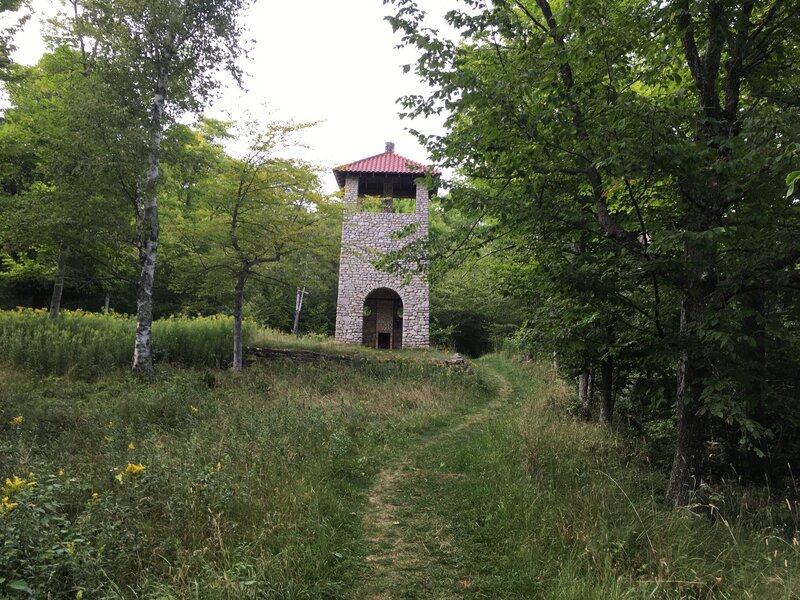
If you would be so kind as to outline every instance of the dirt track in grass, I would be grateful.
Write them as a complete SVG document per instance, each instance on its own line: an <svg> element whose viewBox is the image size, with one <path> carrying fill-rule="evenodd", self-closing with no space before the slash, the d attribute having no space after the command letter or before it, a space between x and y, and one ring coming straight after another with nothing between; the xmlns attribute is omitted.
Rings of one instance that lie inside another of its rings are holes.
<svg viewBox="0 0 800 600"><path fill-rule="evenodd" d="M414 443L390 466L380 472L368 496L369 506L362 520L368 547L359 588L354 597L370 600L398 600L406 598L456 598L470 586L470 574L459 569L459 549L453 545L447 526L431 509L448 490L448 480L458 479L464 475L444 470L444 463L436 460L449 455L448 448L470 435L475 435L508 399L513 389L499 374L495 373L500 383L497 394L493 400L449 427L426 434Z"/></svg>

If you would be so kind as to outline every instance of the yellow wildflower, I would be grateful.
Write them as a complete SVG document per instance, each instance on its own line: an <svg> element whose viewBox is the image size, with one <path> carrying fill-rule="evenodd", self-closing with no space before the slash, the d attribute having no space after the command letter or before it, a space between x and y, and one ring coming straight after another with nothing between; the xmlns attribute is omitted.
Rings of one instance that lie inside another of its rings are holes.
<svg viewBox="0 0 800 600"><path fill-rule="evenodd" d="M137 449L136 448L135 443L131 442L128 445L128 449L131 450Z"/></svg>
<svg viewBox="0 0 800 600"><path fill-rule="evenodd" d="M221 470L221 462L218 462L216 466L216 470L219 471Z"/></svg>
<svg viewBox="0 0 800 600"><path fill-rule="evenodd" d="M99 496L100 495L96 492L92 492L91 496L91 500L97 500L97 499Z"/></svg>
<svg viewBox="0 0 800 600"><path fill-rule="evenodd" d="M65 472L63 468L60 468L58 471L58 475L59 477L63 477L65 474Z"/></svg>
<svg viewBox="0 0 800 600"><path fill-rule="evenodd" d="M199 412L199 409L193 405L190 405L190 410L192 414L194 414Z"/></svg>
<svg viewBox="0 0 800 600"><path fill-rule="evenodd" d="M21 426L24 422L24 416L20 415L18 415L10 420L10 424L13 426L17 427Z"/></svg>
<svg viewBox="0 0 800 600"><path fill-rule="evenodd" d="M145 468L142 464L137 464L129 463L126 468L125 473L136 474L146 469Z"/></svg>
<svg viewBox="0 0 800 600"><path fill-rule="evenodd" d="M4 491L8 493L12 493L26 486L26 481L15 475L14 474L13 478L6 478L5 482Z"/></svg>
<svg viewBox="0 0 800 600"><path fill-rule="evenodd" d="M18 503L10 502L10 501L8 496L3 496L0 502L0 511L9 511L16 507Z"/></svg>

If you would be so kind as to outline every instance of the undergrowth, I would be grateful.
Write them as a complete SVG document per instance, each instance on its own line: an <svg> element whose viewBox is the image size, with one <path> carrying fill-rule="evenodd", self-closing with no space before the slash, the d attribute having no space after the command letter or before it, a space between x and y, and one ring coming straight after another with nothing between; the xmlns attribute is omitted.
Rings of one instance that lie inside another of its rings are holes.
<svg viewBox="0 0 800 600"><path fill-rule="evenodd" d="M105 314L82 311L62 311L58 319L52 320L45 309L21 309L0 312L0 357L14 365L46 375L68 375L84 378L92 378L109 370L129 368L132 363L134 342L135 320L132 316L113 313ZM169 363L196 368L211 367L221 368L230 364L233 344L232 317L220 315L191 317L177 316L155 320L152 329L153 359L158 363ZM420 358L446 358L449 354L433 349L400 350L389 353L356 345L344 345L334 342L330 337L318 335L293 336L274 330L258 327L253 321L244 321L243 326L244 345L285 349L308 350L323 353L344 354L371 360L396 360L400 357L414 361Z"/></svg>
<svg viewBox="0 0 800 600"><path fill-rule="evenodd" d="M135 326L135 318L114 313L104 314L81 311L62 311L57 320L50 319L47 311L42 309L18 309L13 311L0 311L0 352L4 360L45 375L60 375L69 374L90 378L111 369L129 367L132 362ZM155 361L197 367L210 367L223 365L229 362L233 344L232 318L223 316L204 317L172 317L153 321L152 340ZM254 335L256 327L248 322L242 327L245 341Z"/></svg>
<svg viewBox="0 0 800 600"><path fill-rule="evenodd" d="M419 433L440 426L485 399L491 390L479 377L411 361L366 363L355 366L274 364L253 367L240 377L224 371L187 371L163 365L156 379L144 380L117 373L87 381L64 378L35 378L7 367L0 368L0 481L5 481L0 519L0 593L16 590L38 597L70 598L83 597L323 598L347 596L363 558L359 514L367 487L383 460Z"/></svg>
<svg viewBox="0 0 800 600"><path fill-rule="evenodd" d="M480 432L453 446L453 469L464 474L435 504L442 518L447 518L475 576L466 595L480 597L600 599L615 598L800 598L800 537L795 506L784 497L733 485L706 492L712 499L701 500L690 510L673 510L663 499L667 474L651 469L627 444L603 427L567 417L569 391L549 368L492 357L485 361L513 385L512 406Z"/></svg>
<svg viewBox="0 0 800 600"><path fill-rule="evenodd" d="M662 500L667 474L649 466L638 451L607 428L574 420L568 413L568 390L550 369L495 356L482 360L471 375L430 364L426 355L392 354L396 360L372 359L352 363L301 365L282 361L249 367L241 376L213 368L190 370L163 363L154 379L139 379L116 369L93 378L37 376L6 363L0 365L0 551L0 593L59 598L352 598L357 592L371 533L364 530L367 499L379 473L392 464L407 464L408 477L396 499L403 526L413 527L423 549L435 538L448 542L437 554L447 568L431 569L429 580L453 571L460 579L436 583L437 589L475 598L605 599L610 598L800 598L800 525L796 505L783 490L725 485L706 490L691 510L674 510ZM504 388L504 397L470 426L449 428ZM402 591L410 580L398 571L393 586Z"/></svg>

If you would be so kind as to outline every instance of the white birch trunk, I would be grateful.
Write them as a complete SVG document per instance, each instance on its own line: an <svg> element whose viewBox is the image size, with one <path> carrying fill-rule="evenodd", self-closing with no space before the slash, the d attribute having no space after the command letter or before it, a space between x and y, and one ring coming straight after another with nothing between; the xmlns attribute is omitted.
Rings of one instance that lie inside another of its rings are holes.
<svg viewBox="0 0 800 600"><path fill-rule="evenodd" d="M159 224L157 198L157 185L159 177L160 155L160 147L162 136L162 120L165 109L168 75L165 66L160 65L151 110L150 126L151 130L151 144L148 160L147 178L145 184L144 203L141 221L139 225L142 244L142 265L137 288L137 320L132 371L137 372L150 373L153 369L153 359L151 339L153 312L152 298L159 238Z"/></svg>

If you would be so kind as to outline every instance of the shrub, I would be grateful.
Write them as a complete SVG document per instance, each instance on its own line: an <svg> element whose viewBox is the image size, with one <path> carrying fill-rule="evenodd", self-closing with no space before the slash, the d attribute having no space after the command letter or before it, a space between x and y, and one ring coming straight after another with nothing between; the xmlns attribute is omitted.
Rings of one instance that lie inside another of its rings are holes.
<svg viewBox="0 0 800 600"><path fill-rule="evenodd" d="M18 309L14 311L0 311L0 352L10 363L49 375L61 375L69 373L85 377L93 377L110 369L129 366L132 360L135 320L128 315L94 313L82 311L63 311L57 320L50 319L45 309ZM196 367L220 366L228 362L232 349L232 318L218 315L207 317L172 317L155 321L153 325L153 349L156 360ZM243 334L246 340L253 336L256 327L251 323L245 323Z"/></svg>

